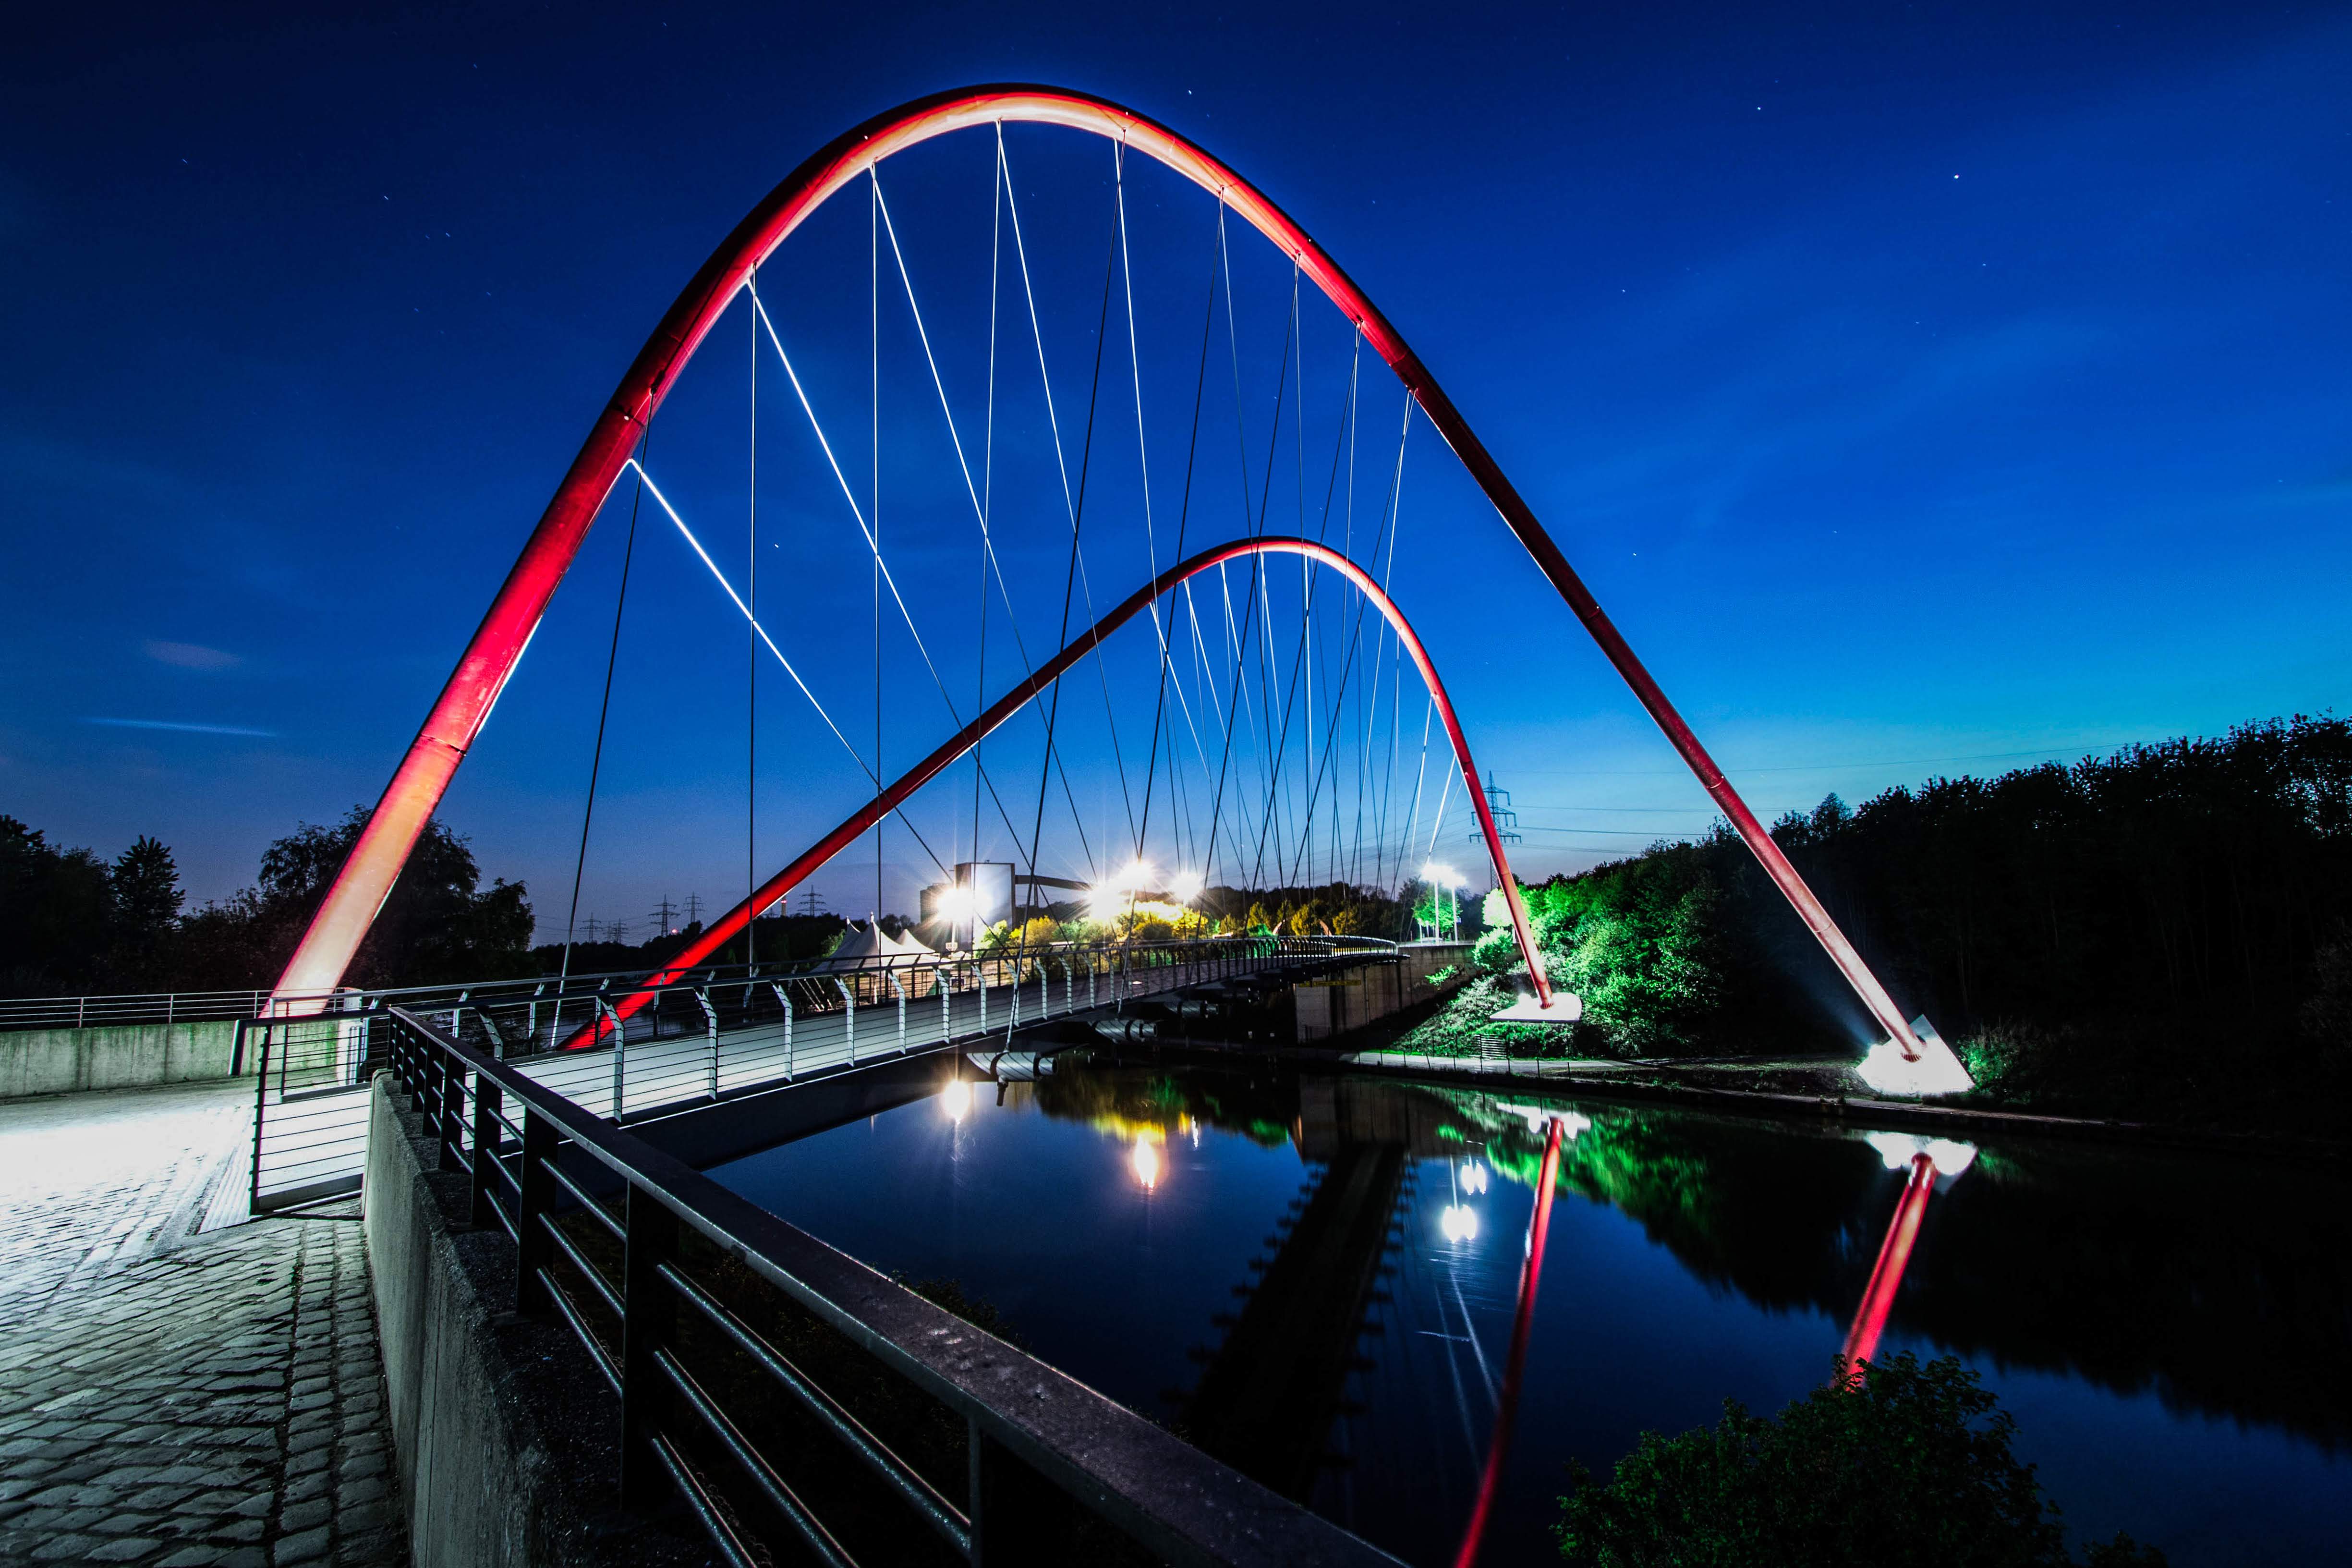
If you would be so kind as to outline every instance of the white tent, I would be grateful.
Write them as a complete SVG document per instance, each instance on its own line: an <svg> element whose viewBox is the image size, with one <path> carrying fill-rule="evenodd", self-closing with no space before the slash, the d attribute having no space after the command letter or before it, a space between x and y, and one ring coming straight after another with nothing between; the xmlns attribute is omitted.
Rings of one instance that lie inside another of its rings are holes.
<svg viewBox="0 0 2352 1568"><path fill-rule="evenodd" d="M877 919L870 918L863 926L853 926L820 967L824 972L899 967L937 958L934 951L910 934L894 940L881 926Z"/></svg>

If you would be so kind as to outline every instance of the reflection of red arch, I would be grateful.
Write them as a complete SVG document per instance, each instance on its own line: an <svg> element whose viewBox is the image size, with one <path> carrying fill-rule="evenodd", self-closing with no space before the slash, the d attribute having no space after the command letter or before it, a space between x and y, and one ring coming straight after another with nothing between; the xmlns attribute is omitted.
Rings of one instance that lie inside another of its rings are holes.
<svg viewBox="0 0 2352 1568"><path fill-rule="evenodd" d="M1122 106L1082 93L1026 84L948 90L889 110L843 134L804 162L739 225L695 275L624 376L398 768L278 985L278 997L311 1009L341 975L513 669L645 424L751 271L824 202L885 156L951 131L1007 121L1056 124L1108 136L1147 154L1207 190L1280 247L1353 322L1402 381L1696 774L1907 1061L1919 1054L1899 1009L1691 731L1462 416L1388 320L1305 230L1228 167L1173 132Z"/></svg>
<svg viewBox="0 0 2352 1568"><path fill-rule="evenodd" d="M1126 599L964 728L807 849L616 1005L614 1012L625 1018L647 1004L652 989L679 981L744 928L755 910L772 908L803 880L880 821L1013 715L1121 626L1186 579L1232 560L1265 552L1304 555L1343 574L1380 609L1416 666L1436 707L1479 819L1500 887L1506 891L1515 932L1543 1008L1553 1005L1549 984L1465 736L1445 689L1423 646L1395 604L1367 572L1344 555L1319 543L1291 537L1271 536L1215 546L1178 563ZM586 1046L604 1037L610 1024L602 1022L575 1035L570 1045Z"/></svg>

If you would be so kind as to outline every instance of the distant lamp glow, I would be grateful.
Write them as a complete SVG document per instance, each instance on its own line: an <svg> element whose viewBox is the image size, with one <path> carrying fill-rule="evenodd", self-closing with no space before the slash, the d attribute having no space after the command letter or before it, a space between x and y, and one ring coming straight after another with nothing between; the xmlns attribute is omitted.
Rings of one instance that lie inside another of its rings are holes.
<svg viewBox="0 0 2352 1568"><path fill-rule="evenodd" d="M1432 861L1425 863L1422 869L1423 879L1435 885L1450 888L1457 888L1465 885L1465 879L1457 869L1450 866Z"/></svg>
<svg viewBox="0 0 2352 1568"><path fill-rule="evenodd" d="M1125 890L1138 890L1147 887L1154 873L1150 864L1139 857L1131 860L1120 874L1118 886Z"/></svg>
<svg viewBox="0 0 2352 1568"><path fill-rule="evenodd" d="M1192 871L1180 871L1171 878L1170 890L1177 903L1189 903L1201 895L1204 889L1204 879L1200 873Z"/></svg>
<svg viewBox="0 0 2352 1568"><path fill-rule="evenodd" d="M1137 1180L1147 1193L1156 1190L1162 1170L1162 1160L1159 1149L1148 1137L1139 1135L1132 1150L1130 1163Z"/></svg>
<svg viewBox="0 0 2352 1568"><path fill-rule="evenodd" d="M969 1112L971 1101L970 1083L961 1079L953 1079L946 1084L940 1095L940 1107L950 1121L961 1122Z"/></svg>
<svg viewBox="0 0 2352 1568"><path fill-rule="evenodd" d="M1475 1160L1465 1161L1462 1168L1460 1181L1461 1190L1466 1193L1482 1194L1487 1190L1488 1179L1486 1168Z"/></svg>
<svg viewBox="0 0 2352 1568"><path fill-rule="evenodd" d="M1460 1244L1475 1239L1478 1229L1475 1213L1465 1205L1447 1205L1441 1214L1440 1227L1444 1239L1450 1243Z"/></svg>
<svg viewBox="0 0 2352 1568"><path fill-rule="evenodd" d="M977 898L974 890L966 884L954 884L942 890L936 900L935 908L937 915L951 922L961 923L971 919L977 910Z"/></svg>

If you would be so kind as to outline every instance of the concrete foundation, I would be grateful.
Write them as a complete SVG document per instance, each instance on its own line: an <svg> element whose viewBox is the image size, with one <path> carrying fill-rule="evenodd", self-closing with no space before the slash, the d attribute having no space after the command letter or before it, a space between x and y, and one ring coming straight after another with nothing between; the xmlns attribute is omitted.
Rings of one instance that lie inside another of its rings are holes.
<svg viewBox="0 0 2352 1568"><path fill-rule="evenodd" d="M1400 945L1397 963L1369 964L1329 979L1305 983L1294 987L1297 1042L1303 1044L1319 1042L1353 1030L1437 995L1465 981L1470 943L1425 942ZM1431 985L1429 976L1450 966L1457 972L1442 985Z"/></svg>
<svg viewBox="0 0 2352 1568"><path fill-rule="evenodd" d="M237 1023L232 1019L169 1024L123 1025L0 1032L0 1100L88 1090L145 1087L231 1077Z"/></svg>

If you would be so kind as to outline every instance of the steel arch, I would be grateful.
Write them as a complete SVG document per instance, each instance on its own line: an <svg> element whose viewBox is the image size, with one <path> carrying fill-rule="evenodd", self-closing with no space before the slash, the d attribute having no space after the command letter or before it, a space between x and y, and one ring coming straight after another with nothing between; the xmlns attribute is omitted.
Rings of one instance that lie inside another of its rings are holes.
<svg viewBox="0 0 2352 1568"><path fill-rule="evenodd" d="M1056 124L1105 136L1150 156L1208 191L1273 241L1347 315L1397 375L1762 865L1906 1062L1918 1060L1919 1046L1891 997L1704 748L1461 414L1391 322L1304 228L1225 164L1173 131L1128 108L1083 92L1031 84L1004 84L940 91L877 115L814 153L753 209L707 260L661 321L598 419L395 773L278 985L273 1003L289 1010L314 1009L339 980L508 679L645 424L751 271L825 200L884 157L954 130L1007 121Z"/></svg>
<svg viewBox="0 0 2352 1568"><path fill-rule="evenodd" d="M1550 984L1457 715L1427 650L1393 600L1365 570L1339 552L1312 541L1288 536L1263 536L1211 547L1171 567L1124 600L962 729L809 847L614 1005L613 1016L625 1019L645 1005L655 990L683 979L749 923L754 910L769 909L1017 712L1114 632L1162 595L1192 576L1234 560L1259 554L1301 555L1340 573L1379 609L1416 666L1443 723L1479 822L1541 1010L1554 1005ZM581 1030L567 1045L583 1047L603 1038L612 1025L609 1017Z"/></svg>

